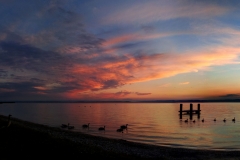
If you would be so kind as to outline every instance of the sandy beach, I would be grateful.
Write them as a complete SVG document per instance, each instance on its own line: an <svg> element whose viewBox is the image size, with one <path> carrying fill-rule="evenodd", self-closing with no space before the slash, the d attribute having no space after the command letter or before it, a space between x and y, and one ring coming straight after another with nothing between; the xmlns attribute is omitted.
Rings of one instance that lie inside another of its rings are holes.
<svg viewBox="0 0 240 160"><path fill-rule="evenodd" d="M6 128L2 128L0 131L0 138L1 146L0 144L1 155L0 159L14 159L18 158L28 159L71 158L81 158L85 157L92 158L115 159L185 159L224 159L239 159L240 155L240 151L215 151L203 150L187 149L167 147L149 145L130 142L119 139L112 139L94 136L72 131L64 130L60 128L56 128L24 121L12 117L10 126ZM0 123L2 127L7 121L7 116L0 115Z"/></svg>

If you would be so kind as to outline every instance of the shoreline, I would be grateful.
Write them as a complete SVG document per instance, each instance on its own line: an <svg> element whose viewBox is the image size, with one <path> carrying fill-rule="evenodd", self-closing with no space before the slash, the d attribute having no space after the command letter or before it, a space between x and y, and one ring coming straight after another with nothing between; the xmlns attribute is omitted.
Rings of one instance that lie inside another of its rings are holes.
<svg viewBox="0 0 240 160"><path fill-rule="evenodd" d="M12 158L15 156L19 157L27 158L25 154L26 150L32 150L32 153L37 154L41 154L41 156L47 156L47 153L51 155L48 156L57 157L82 157L84 154L93 158L98 157L110 159L112 158L139 159L239 159L240 155L240 151L227 151L196 149L188 149L176 147L160 146L139 143L118 139L114 139L85 134L84 133L65 130L58 128L48 126L25 121L15 118L11 118L11 123L10 127L0 130L1 137L0 138L2 144L0 148L3 152L1 153L6 153L5 158L8 159L7 153L11 151L11 153L17 153L16 155L12 154ZM0 123L7 122L7 116L0 115ZM31 149L35 148L35 150ZM52 152L48 151L51 150Z"/></svg>

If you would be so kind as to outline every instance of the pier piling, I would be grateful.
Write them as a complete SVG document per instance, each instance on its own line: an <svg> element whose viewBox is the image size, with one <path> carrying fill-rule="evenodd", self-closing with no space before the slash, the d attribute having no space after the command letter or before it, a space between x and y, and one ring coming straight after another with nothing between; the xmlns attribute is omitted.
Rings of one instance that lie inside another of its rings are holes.
<svg viewBox="0 0 240 160"><path fill-rule="evenodd" d="M182 119L182 104L180 104L180 112L179 110L180 114L180 119Z"/></svg>
<svg viewBox="0 0 240 160"><path fill-rule="evenodd" d="M190 120L192 120L193 108L193 104L191 102L190 107L190 114L189 112L190 116Z"/></svg>
<svg viewBox="0 0 240 160"><path fill-rule="evenodd" d="M200 108L200 104L198 104L198 106L197 110L193 110L193 105L191 102L190 107L190 109L188 110L183 110L183 106L184 105L180 104L180 110L179 111L180 115L180 119L182 119L182 115L184 111L185 113L190 115L190 119L192 120L192 118L193 114L197 114L198 116L198 120L200 117L200 110L201 112Z"/></svg>

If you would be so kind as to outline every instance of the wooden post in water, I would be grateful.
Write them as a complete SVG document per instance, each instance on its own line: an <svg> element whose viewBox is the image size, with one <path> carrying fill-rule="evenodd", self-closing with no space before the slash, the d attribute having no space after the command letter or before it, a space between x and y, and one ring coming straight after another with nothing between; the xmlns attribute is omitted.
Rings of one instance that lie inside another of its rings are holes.
<svg viewBox="0 0 240 160"><path fill-rule="evenodd" d="M193 108L193 104L191 102L190 107L190 120L192 120Z"/></svg>
<svg viewBox="0 0 240 160"><path fill-rule="evenodd" d="M200 104L198 104L198 114L197 112L198 116L198 119L200 119Z"/></svg>
<svg viewBox="0 0 240 160"><path fill-rule="evenodd" d="M198 111L200 114L200 104L198 104Z"/></svg>
<svg viewBox="0 0 240 160"><path fill-rule="evenodd" d="M182 119L182 104L180 104L180 119Z"/></svg>

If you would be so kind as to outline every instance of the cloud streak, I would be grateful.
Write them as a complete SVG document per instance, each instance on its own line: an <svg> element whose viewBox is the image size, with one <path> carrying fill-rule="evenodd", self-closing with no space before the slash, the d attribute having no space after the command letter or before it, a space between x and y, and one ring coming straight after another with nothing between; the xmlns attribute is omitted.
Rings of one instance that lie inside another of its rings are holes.
<svg viewBox="0 0 240 160"><path fill-rule="evenodd" d="M182 82L178 84L182 85L186 85L190 83L191 82Z"/></svg>
<svg viewBox="0 0 240 160"><path fill-rule="evenodd" d="M155 1L145 2L146 1L136 4L132 4L128 7L123 6L118 7L113 13L104 18L103 22L109 24L113 23L114 24L119 24L146 23L155 22L161 20L168 20L180 18L203 18L210 17L219 16L229 11L231 8L224 7L209 3L207 4L199 2L193 3L189 1Z"/></svg>

